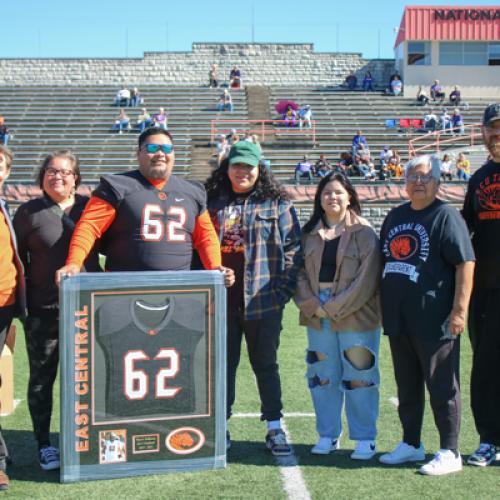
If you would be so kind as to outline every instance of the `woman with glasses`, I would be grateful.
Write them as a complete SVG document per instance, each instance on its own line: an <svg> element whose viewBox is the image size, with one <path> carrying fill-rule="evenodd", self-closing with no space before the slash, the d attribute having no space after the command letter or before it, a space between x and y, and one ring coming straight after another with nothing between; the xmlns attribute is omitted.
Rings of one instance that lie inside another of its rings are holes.
<svg viewBox="0 0 500 500"><path fill-rule="evenodd" d="M459 375L459 337L465 328L465 318L470 296L475 258L467 228L464 221L456 209L437 198L440 180L440 162L438 157L420 156L410 161L405 170L406 190L411 201L393 209L386 217L381 230L381 242L384 268L382 273L381 294L384 332L389 338L398 393L398 411L403 430L402 441L390 452L379 457L382 463L391 465L425 461L425 450L421 438L425 401L424 385L430 393L430 403L440 438L440 447L434 458L418 470L423 475L443 475L461 470L462 462L458 448L461 410Z"/></svg>
<svg viewBox="0 0 500 500"><path fill-rule="evenodd" d="M28 404L39 451L39 461L42 469L51 470L59 467L59 452L50 442L50 423L52 411L52 397L53 387L56 376L59 356L58 349L58 318L59 314L58 297L58 289L55 283L55 273L65 262L72 233L89 199L75 192L81 180L78 160L70 151L57 151L47 156L43 162L38 174L38 183L42 191L42 196L25 203L18 208L13 221L18 241L19 254L26 271L28 316L25 322L26 343L30 368L30 376L28 386ZM98 254L94 249L85 262L85 270L90 271L99 271Z"/></svg>
<svg viewBox="0 0 500 500"><path fill-rule="evenodd" d="M376 423L379 411L379 365L380 315L378 295L380 276L380 258L378 238L366 219L360 216L361 211L357 193L348 178L343 173L330 173L321 180L316 191L312 216L303 228L304 265L299 274L295 300L300 310L300 324L307 326L308 342L306 359L308 384L316 413L316 428L320 438L310 453L323 455L339 449L342 411L345 404L350 439L357 441L351 459L368 460L376 453Z"/></svg>

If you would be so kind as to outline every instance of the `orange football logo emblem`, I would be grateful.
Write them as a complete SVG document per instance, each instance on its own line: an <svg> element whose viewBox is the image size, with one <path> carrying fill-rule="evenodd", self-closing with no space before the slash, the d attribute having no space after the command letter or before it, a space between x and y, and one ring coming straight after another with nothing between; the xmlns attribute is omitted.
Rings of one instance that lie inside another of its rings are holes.
<svg viewBox="0 0 500 500"><path fill-rule="evenodd" d="M418 246L417 241L413 236L407 235L396 236L391 242L390 245L390 250L391 254L395 259L400 260L404 260L410 257L415 253Z"/></svg>
<svg viewBox="0 0 500 500"><path fill-rule="evenodd" d="M199 429L192 427L181 427L170 432L167 436L165 442L166 447L173 453L181 455L185 455L193 453L199 450L205 444L205 436Z"/></svg>

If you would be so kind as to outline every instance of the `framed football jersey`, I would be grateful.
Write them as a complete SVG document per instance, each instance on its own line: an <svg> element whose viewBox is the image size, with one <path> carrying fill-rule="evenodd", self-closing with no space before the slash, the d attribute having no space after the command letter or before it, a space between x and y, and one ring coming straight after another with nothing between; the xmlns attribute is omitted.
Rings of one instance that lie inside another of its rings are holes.
<svg viewBox="0 0 500 500"><path fill-rule="evenodd" d="M191 471L224 468L226 463L225 432L226 357L225 336L226 293L222 274L217 271L170 272L84 273L63 279L60 291L61 423L61 482L69 482L181 471Z"/></svg>

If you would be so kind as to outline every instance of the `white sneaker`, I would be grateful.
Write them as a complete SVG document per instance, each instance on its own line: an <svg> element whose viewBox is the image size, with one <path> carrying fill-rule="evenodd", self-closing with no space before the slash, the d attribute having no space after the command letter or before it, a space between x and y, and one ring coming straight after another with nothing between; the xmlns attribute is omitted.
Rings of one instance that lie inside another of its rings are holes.
<svg viewBox="0 0 500 500"><path fill-rule="evenodd" d="M356 443L355 451L350 455L351 459L360 460L368 460L372 458L376 453L376 445L374 441L365 440L361 440Z"/></svg>
<svg viewBox="0 0 500 500"><path fill-rule="evenodd" d="M326 455L333 451L339 449L339 438L335 439L324 437L320 437L316 445L311 449L311 453L313 454Z"/></svg>
<svg viewBox="0 0 500 500"><path fill-rule="evenodd" d="M419 449L402 441L396 446L394 450L388 453L384 454L379 457L379 462L390 465L395 465L410 462L423 461L425 458L425 451L423 445L424 444L420 444Z"/></svg>
<svg viewBox="0 0 500 500"><path fill-rule="evenodd" d="M424 465L419 470L419 474L438 476L460 471L462 468L462 460L460 454L457 456L450 450L440 449L431 461Z"/></svg>

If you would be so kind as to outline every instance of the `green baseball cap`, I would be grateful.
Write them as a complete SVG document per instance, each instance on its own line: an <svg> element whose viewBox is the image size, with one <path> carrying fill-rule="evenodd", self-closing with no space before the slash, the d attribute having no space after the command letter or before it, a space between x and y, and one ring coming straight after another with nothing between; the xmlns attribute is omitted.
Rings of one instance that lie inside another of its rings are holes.
<svg viewBox="0 0 500 500"><path fill-rule="evenodd" d="M252 142L244 140L239 141L231 147L229 154L229 164L242 163L257 167L261 158L261 150Z"/></svg>

